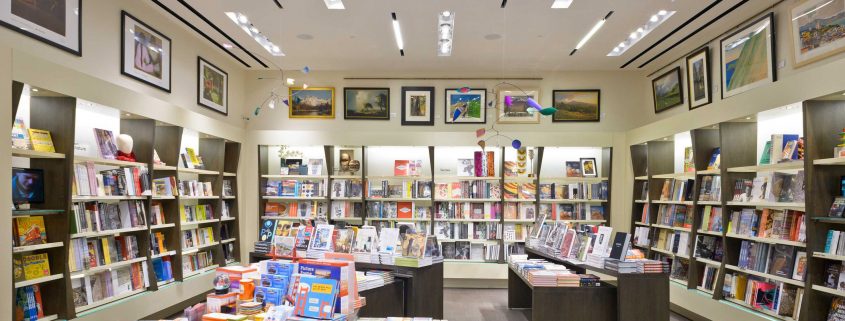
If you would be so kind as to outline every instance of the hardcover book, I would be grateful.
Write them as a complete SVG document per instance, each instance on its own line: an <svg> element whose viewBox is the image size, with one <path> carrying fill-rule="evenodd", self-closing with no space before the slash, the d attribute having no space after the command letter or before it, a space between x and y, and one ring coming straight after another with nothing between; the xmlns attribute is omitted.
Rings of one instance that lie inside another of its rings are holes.
<svg viewBox="0 0 845 321"><path fill-rule="evenodd" d="M408 176L409 174L409 161L407 160L395 160L394 163L394 176Z"/></svg>
<svg viewBox="0 0 845 321"><path fill-rule="evenodd" d="M300 275L299 286L296 295L295 313L299 316L311 318L324 319L329 319L333 317L334 313L335 302L338 294L338 281L331 279L326 279L305 275Z"/></svg>
<svg viewBox="0 0 845 321"><path fill-rule="evenodd" d="M55 147L54 147L50 132L46 130L34 129L30 128L28 131L32 146L33 150L37 151L50 152L55 152Z"/></svg>
<svg viewBox="0 0 845 321"><path fill-rule="evenodd" d="M21 259L23 267L24 274L24 278L27 280L37 279L37 278L49 276L50 272L49 259L47 253L41 253L39 254L23 255Z"/></svg>
<svg viewBox="0 0 845 321"><path fill-rule="evenodd" d="M117 154L117 148L115 143L115 139L113 133L109 130L94 128L94 134L97 142L99 153L101 158L105 159L109 159L114 160Z"/></svg>
<svg viewBox="0 0 845 321"><path fill-rule="evenodd" d="M23 119L16 118L13 125L11 137L12 141L12 148L26 150L32 150L32 144L29 137L28 130Z"/></svg>
<svg viewBox="0 0 845 321"><path fill-rule="evenodd" d="M43 244L47 242L47 232L43 217L41 216L30 216L28 217L16 217L15 219L16 225L15 226L18 242L18 246L25 246Z"/></svg>

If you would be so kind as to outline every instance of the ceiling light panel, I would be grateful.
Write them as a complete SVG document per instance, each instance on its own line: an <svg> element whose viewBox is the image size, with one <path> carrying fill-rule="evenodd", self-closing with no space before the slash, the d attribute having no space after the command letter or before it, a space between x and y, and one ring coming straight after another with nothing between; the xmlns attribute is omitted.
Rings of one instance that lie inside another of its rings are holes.
<svg viewBox="0 0 845 321"><path fill-rule="evenodd" d="M438 14L438 27L437 25L438 42L437 46L438 56L451 56L453 41L455 17L455 13L450 11L444 11Z"/></svg>
<svg viewBox="0 0 845 321"><path fill-rule="evenodd" d="M569 55L572 56L588 42L603 26L607 20L611 17L614 12L610 10L606 16L595 24L591 29L579 42L576 46L570 53Z"/></svg>
<svg viewBox="0 0 845 321"><path fill-rule="evenodd" d="M395 40L401 56L404 56L404 42L402 36L400 25L396 16L395 12L392 12L391 15L392 20L392 24Z"/></svg>
<svg viewBox="0 0 845 321"><path fill-rule="evenodd" d="M651 16L643 26L637 27L637 29L629 34L627 38L609 52L606 56L619 56L625 53L630 48L663 23L668 20L671 16L675 14L675 11L661 10Z"/></svg>
<svg viewBox="0 0 845 321"><path fill-rule="evenodd" d="M346 8L341 0L324 0L325 5L328 9L337 10L343 10Z"/></svg>
<svg viewBox="0 0 845 321"><path fill-rule="evenodd" d="M239 12L226 12L225 14L236 24L273 56L285 56L280 47L271 41L270 41L268 37L262 34L259 29L250 22L247 16Z"/></svg>
<svg viewBox="0 0 845 321"><path fill-rule="evenodd" d="M551 6L552 9L566 9L570 7L573 1L574 0L554 0Z"/></svg>

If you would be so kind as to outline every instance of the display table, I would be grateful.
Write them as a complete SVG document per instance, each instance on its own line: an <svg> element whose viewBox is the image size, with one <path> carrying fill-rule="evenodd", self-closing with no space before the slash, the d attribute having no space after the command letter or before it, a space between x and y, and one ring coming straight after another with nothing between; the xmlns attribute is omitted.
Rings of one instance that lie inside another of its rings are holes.
<svg viewBox="0 0 845 321"><path fill-rule="evenodd" d="M590 271L616 277L615 306L618 313L618 321L649 320L664 321L669 320L669 280L668 273L651 273L641 274L619 273L615 271L582 264L575 264L569 261L526 247L525 252L529 259L540 258L552 262L563 265L577 273L586 273ZM510 282L509 282L509 294L510 290Z"/></svg>
<svg viewBox="0 0 845 321"><path fill-rule="evenodd" d="M372 317L374 318L397 315L405 315L405 289L403 280L395 279L397 280L383 286L363 291L359 291L359 295L366 298L366 305L361 308L358 313L358 317Z"/></svg>
<svg viewBox="0 0 845 321"><path fill-rule="evenodd" d="M534 286L512 267L509 267L508 276L508 309L531 309L531 321L585 320L594 321L615 321L617 317L616 287L602 281L599 287L546 287Z"/></svg>

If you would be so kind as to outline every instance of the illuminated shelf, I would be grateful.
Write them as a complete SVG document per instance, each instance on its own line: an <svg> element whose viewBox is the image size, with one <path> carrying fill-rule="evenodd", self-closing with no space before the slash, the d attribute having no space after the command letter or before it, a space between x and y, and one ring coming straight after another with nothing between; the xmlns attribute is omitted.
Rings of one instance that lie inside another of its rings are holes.
<svg viewBox="0 0 845 321"><path fill-rule="evenodd" d="M728 172L735 173L751 173L773 171L796 171L804 169L804 163L801 159L797 161L795 161L773 164L769 164L752 166L734 167L728 168Z"/></svg>
<svg viewBox="0 0 845 321"><path fill-rule="evenodd" d="M216 270L219 266L220 265L215 264L210 266L196 270L192 271L183 272L183 278L186 279L190 277L196 276L204 273L209 272Z"/></svg>
<svg viewBox="0 0 845 321"><path fill-rule="evenodd" d="M208 219L210 220L205 220L186 222L181 222L181 228L182 230L191 229L197 227L198 225L214 223L220 221L217 219Z"/></svg>
<svg viewBox="0 0 845 321"><path fill-rule="evenodd" d="M685 232L691 232L691 229L689 228L681 227L677 227L665 225L657 224L652 224L651 226L656 228L667 229Z"/></svg>
<svg viewBox="0 0 845 321"><path fill-rule="evenodd" d="M732 238L749 240L763 243L776 244L781 244L793 246L798 247L806 247L806 243L802 242L793 241L770 238L759 237L749 236L732 233L727 233L726 236Z"/></svg>
<svg viewBox="0 0 845 321"><path fill-rule="evenodd" d="M148 196L73 196L72 199L74 201L113 201L118 200L116 201L123 200L144 200L148 198Z"/></svg>
<svg viewBox="0 0 845 321"><path fill-rule="evenodd" d="M639 180L643 181L648 180L648 176L638 176L634 178L636 179L634 180Z"/></svg>
<svg viewBox="0 0 845 321"><path fill-rule="evenodd" d="M429 198L392 198L387 197L383 198L368 198L365 200L370 201L398 201L396 202L403 201L409 201L413 202L422 201L431 201L431 199Z"/></svg>
<svg viewBox="0 0 845 321"><path fill-rule="evenodd" d="M221 244L225 244L234 242L235 240L236 242L236 238L228 238L230 239L225 239L220 241Z"/></svg>
<svg viewBox="0 0 845 321"><path fill-rule="evenodd" d="M306 180L323 180L328 178L328 176L324 175L316 175L318 176L310 175L261 175L262 178L275 179L283 179Z"/></svg>
<svg viewBox="0 0 845 321"><path fill-rule="evenodd" d="M208 170L200 169L180 168L178 168L178 172L181 173L193 174L200 175L219 175L220 173L221 172Z"/></svg>
<svg viewBox="0 0 845 321"><path fill-rule="evenodd" d="M178 197L182 200L201 200L214 199L218 199L221 197L217 196L180 196Z"/></svg>
<svg viewBox="0 0 845 321"><path fill-rule="evenodd" d="M495 198L449 198L447 199L435 199L436 202L497 202L501 201L501 199Z"/></svg>
<svg viewBox="0 0 845 321"><path fill-rule="evenodd" d="M177 171L178 169L178 167L165 165L154 164L153 167L154 170L165 171Z"/></svg>
<svg viewBox="0 0 845 321"><path fill-rule="evenodd" d="M332 179L362 179L362 176L360 175L332 175L328 177Z"/></svg>
<svg viewBox="0 0 845 321"><path fill-rule="evenodd" d="M429 221L432 219L428 218L375 218L367 217L366 220L375 221Z"/></svg>
<svg viewBox="0 0 845 321"><path fill-rule="evenodd" d="M358 202L362 202L363 200L361 196L357 196L359 197L331 197L331 200L334 201L345 201Z"/></svg>
<svg viewBox="0 0 845 321"><path fill-rule="evenodd" d="M434 220L437 222L499 222L499 219L472 219L452 218L435 218Z"/></svg>
<svg viewBox="0 0 845 321"><path fill-rule="evenodd" d="M606 203L607 201L608 200L590 199L540 199L541 204L542 203L596 203Z"/></svg>
<svg viewBox="0 0 845 321"><path fill-rule="evenodd" d="M701 230L700 229L695 232L698 234L703 234L720 237L722 236L722 232L715 231L711 231Z"/></svg>
<svg viewBox="0 0 845 321"><path fill-rule="evenodd" d="M235 173L225 172L223 173L224 177L236 177L237 174Z"/></svg>
<svg viewBox="0 0 845 321"><path fill-rule="evenodd" d="M270 220L280 220L293 221L304 220L315 219L317 218L312 216L304 217L291 217L271 216L261 216L261 219Z"/></svg>
<svg viewBox="0 0 845 321"><path fill-rule="evenodd" d="M721 174L721 170L719 169L713 169L711 170L707 170L697 171L696 174L701 175L719 175Z"/></svg>
<svg viewBox="0 0 845 321"><path fill-rule="evenodd" d="M162 224L152 225L150 227L151 230L161 229L164 228L175 227L175 223L166 223Z"/></svg>
<svg viewBox="0 0 845 321"><path fill-rule="evenodd" d="M174 249L173 251L163 252L159 254L150 255L152 259L176 255L176 251Z"/></svg>
<svg viewBox="0 0 845 321"><path fill-rule="evenodd" d="M286 196L262 196L263 199L270 200L307 200L324 201L328 199L325 197L308 197Z"/></svg>
<svg viewBox="0 0 845 321"><path fill-rule="evenodd" d="M721 266L721 262L718 262L710 259L702 258L695 257L694 259L698 262L700 262L709 265L718 267Z"/></svg>
<svg viewBox="0 0 845 321"><path fill-rule="evenodd" d="M792 279L774 275L753 270L739 268L738 266L726 264L725 267L728 269L739 272L757 276L777 281L781 282L786 283L800 287L804 287L804 282L802 281Z"/></svg>
<svg viewBox="0 0 845 321"><path fill-rule="evenodd" d="M845 256L843 256L831 254L820 252L813 252L812 256L817 258L821 258L831 260L845 261Z"/></svg>
<svg viewBox="0 0 845 321"><path fill-rule="evenodd" d="M714 205L718 206L721 205L721 201L697 201L696 204L699 205Z"/></svg>
<svg viewBox="0 0 845 321"><path fill-rule="evenodd" d="M650 202L653 204L662 204L681 205L693 205L693 201L683 201L665 200L655 200Z"/></svg>
<svg viewBox="0 0 845 321"><path fill-rule="evenodd" d="M696 172L679 172L681 173L677 173L661 174L653 175L652 178L657 179L694 179L696 174Z"/></svg>
<svg viewBox="0 0 845 321"><path fill-rule="evenodd" d="M192 254L198 252L198 251L206 248L215 246L220 244L220 243L216 241L211 243L196 246L196 247L187 248L183 248L182 251L182 255L187 255Z"/></svg>
<svg viewBox="0 0 845 321"><path fill-rule="evenodd" d="M487 177L465 176L435 176L434 179L436 181L446 181L467 180L471 180L492 181L497 181L501 180L501 177Z"/></svg>
<svg viewBox="0 0 845 321"><path fill-rule="evenodd" d="M134 264L135 263L147 261L147 257L140 257L132 259L113 263L104 265L100 265L79 271L72 272L71 275L72 278L95 274L100 272Z"/></svg>
<svg viewBox="0 0 845 321"><path fill-rule="evenodd" d="M816 165L829 165L833 166L838 165L845 165L845 157L840 157L842 158L834 158L818 159L814 160L813 164Z"/></svg>
<svg viewBox="0 0 845 321"><path fill-rule="evenodd" d="M55 274L43 277L17 282L15 282L15 288L19 288L32 285L44 283L64 278L64 275L60 273Z"/></svg>
<svg viewBox="0 0 845 321"><path fill-rule="evenodd" d="M65 246L63 242L54 242L48 243L35 245L23 246L19 246L13 247L12 253L19 253L30 252L40 250L61 247Z"/></svg>
<svg viewBox="0 0 845 321"><path fill-rule="evenodd" d="M544 177L540 176L540 182L568 183L598 183L609 180L607 177Z"/></svg>
<svg viewBox="0 0 845 321"><path fill-rule="evenodd" d="M30 158L37 159L63 159L66 157L64 153L47 152L31 150L25 150L19 149L11 148L11 155L14 157Z"/></svg>
<svg viewBox="0 0 845 321"><path fill-rule="evenodd" d="M222 217L218 220L222 222L229 221L233 221L237 219L236 217Z"/></svg>
<svg viewBox="0 0 845 321"><path fill-rule="evenodd" d="M726 203L729 206L752 207L779 208L786 209L791 209L799 211L805 211L805 203L785 202L737 202L731 201Z"/></svg>
<svg viewBox="0 0 845 321"><path fill-rule="evenodd" d="M812 285L812 289L818 291L841 297L845 297L845 291L841 291L836 289L829 288L821 285Z"/></svg>
<svg viewBox="0 0 845 321"><path fill-rule="evenodd" d="M147 226L140 226L138 227L126 228L111 230L91 232L87 232L72 234L70 234L70 238L89 238L103 236L114 235L122 233L134 232L139 231L143 231L147 230Z"/></svg>
<svg viewBox="0 0 845 321"><path fill-rule="evenodd" d="M91 163L99 165L113 166L124 167L145 167L148 165L147 163L133 162L128 161L114 160L92 157L78 156L74 156L74 163Z"/></svg>
<svg viewBox="0 0 845 321"><path fill-rule="evenodd" d="M104 305L124 299L146 291L145 287L137 290L126 292L122 294L110 297L93 303L88 305L77 307L75 311L78 313L98 307Z"/></svg>

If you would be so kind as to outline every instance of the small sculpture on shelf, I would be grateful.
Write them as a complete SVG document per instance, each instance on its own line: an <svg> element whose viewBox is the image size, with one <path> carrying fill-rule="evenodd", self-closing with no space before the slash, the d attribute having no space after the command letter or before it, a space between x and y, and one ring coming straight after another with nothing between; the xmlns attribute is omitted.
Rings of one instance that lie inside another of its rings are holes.
<svg viewBox="0 0 845 321"><path fill-rule="evenodd" d="M134 162L136 161L136 157L133 151L134 142L132 137L128 135L124 134L118 135L116 140L118 152L116 158L118 160L125 161Z"/></svg>

